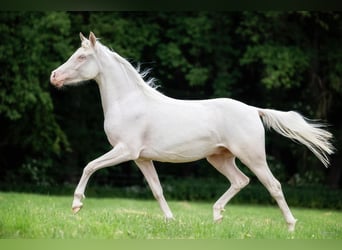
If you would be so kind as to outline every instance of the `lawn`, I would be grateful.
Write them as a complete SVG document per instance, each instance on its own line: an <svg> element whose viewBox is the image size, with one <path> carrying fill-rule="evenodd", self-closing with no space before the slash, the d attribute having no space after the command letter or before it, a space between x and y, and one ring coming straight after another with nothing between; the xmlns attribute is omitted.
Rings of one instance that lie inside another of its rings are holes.
<svg viewBox="0 0 342 250"><path fill-rule="evenodd" d="M57 239L186 239L243 239L247 238L256 239L342 239L342 212L333 210L320 210L297 208L292 208L293 213L298 220L296 232L292 233L287 232L286 225L277 206L231 205L226 208L224 219L220 225L212 222L212 203L179 201L170 201L169 203L176 219L170 222L165 221L156 201L152 200L143 200L111 198L100 198L88 197L84 202L85 206L76 216L71 213L71 205L72 197L0 192L0 238Z"/></svg>

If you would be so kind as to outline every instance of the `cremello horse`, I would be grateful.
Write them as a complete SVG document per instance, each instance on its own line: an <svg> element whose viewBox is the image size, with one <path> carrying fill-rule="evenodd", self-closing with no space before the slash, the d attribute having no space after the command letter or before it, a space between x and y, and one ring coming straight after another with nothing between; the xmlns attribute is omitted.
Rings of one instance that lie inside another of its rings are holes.
<svg viewBox="0 0 342 250"><path fill-rule="evenodd" d="M326 167L329 163L327 155L332 154L334 149L330 141L332 134L322 129L322 125L317 123L310 123L297 113L292 111L284 112L268 109L257 108L232 99L225 98L193 101L179 100L168 97L162 94L145 82L142 75L126 60L100 43L91 31L88 39L80 34L82 45L65 63L52 72L50 79L54 86L59 87L84 81L91 79L95 79L99 87L104 115L104 129L108 139L113 148L107 153L92 161L85 167L81 178L74 194L72 208L75 213L82 209L85 188L90 177L97 170L131 160L135 162L145 177L166 218L172 219L173 215L163 195L162 188L152 161L169 162L188 162L206 158L210 164L226 177L232 185L217 201L213 207L213 220L219 222L223 219L221 213L228 202L244 187L249 183L249 178L240 171L235 164L235 157L239 158L257 177L277 202L288 226L289 231L294 231L296 221L289 208L284 197L279 181L273 176L266 162L264 125L287 137L306 145Z"/></svg>

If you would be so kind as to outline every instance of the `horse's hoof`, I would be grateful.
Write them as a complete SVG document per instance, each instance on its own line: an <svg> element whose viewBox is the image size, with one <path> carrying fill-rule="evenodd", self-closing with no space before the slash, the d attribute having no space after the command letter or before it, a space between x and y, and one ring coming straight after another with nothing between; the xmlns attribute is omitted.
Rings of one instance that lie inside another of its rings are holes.
<svg viewBox="0 0 342 250"><path fill-rule="evenodd" d="M175 220L173 216L169 216L171 217L165 217L165 221L167 222L171 222Z"/></svg>
<svg viewBox="0 0 342 250"><path fill-rule="evenodd" d="M74 207L72 208L73 214L79 213L78 212L80 211L82 207Z"/></svg>
<svg viewBox="0 0 342 250"><path fill-rule="evenodd" d="M215 208L214 206L213 214L213 218L215 223L218 224L222 222L223 218L222 212L223 212L226 210L222 207Z"/></svg>
<svg viewBox="0 0 342 250"><path fill-rule="evenodd" d="M219 216L221 217L214 219L214 223L219 224L222 222L223 218L223 216Z"/></svg>
<svg viewBox="0 0 342 250"><path fill-rule="evenodd" d="M294 232L295 230L295 228L297 220L293 221L295 222L287 223L289 233L290 232Z"/></svg>

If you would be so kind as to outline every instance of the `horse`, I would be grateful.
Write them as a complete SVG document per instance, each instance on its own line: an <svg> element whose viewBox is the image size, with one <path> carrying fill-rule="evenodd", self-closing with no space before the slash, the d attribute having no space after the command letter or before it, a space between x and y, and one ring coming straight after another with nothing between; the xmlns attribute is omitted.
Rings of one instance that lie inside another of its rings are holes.
<svg viewBox="0 0 342 250"><path fill-rule="evenodd" d="M280 182L274 177L269 168L266 160L265 143L265 128L271 128L282 135L307 146L327 168L329 164L328 156L334 152L334 147L331 142L333 135L325 129L326 125L318 122L309 120L295 111L281 111L254 107L233 99L223 98L200 100L182 100L169 97L163 94L144 80L144 75L135 68L124 58L98 41L94 33L90 32L88 39L80 32L81 47L76 50L67 61L52 72L49 81L57 88L94 79L99 88L104 116L104 130L112 149L108 152L87 164L75 190L72 205L73 212L77 213L83 206L84 192L90 176L97 170L129 161L134 161L143 174L166 219L169 220L174 218L163 192L153 161L177 163L189 162L206 158L211 165L227 178L230 183L229 189L213 204L213 218L215 222L221 222L223 217L222 212L229 201L242 189L249 184L249 179L235 164L236 157L252 171L276 201L286 222L289 231L295 231L296 220L285 199Z"/></svg>

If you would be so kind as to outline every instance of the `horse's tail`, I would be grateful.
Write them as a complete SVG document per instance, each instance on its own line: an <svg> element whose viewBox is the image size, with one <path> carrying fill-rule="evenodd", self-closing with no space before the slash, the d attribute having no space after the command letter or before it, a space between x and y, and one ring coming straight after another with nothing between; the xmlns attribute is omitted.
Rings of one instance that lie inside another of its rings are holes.
<svg viewBox="0 0 342 250"><path fill-rule="evenodd" d="M298 113L293 111L285 112L269 109L258 109L259 114L264 124L268 128L273 128L275 131L284 136L301 143L308 147L318 158L327 168L329 165L329 160L328 155L333 154L335 149L330 140L334 136L329 132L323 129L327 126L324 124L309 120L302 116Z"/></svg>

